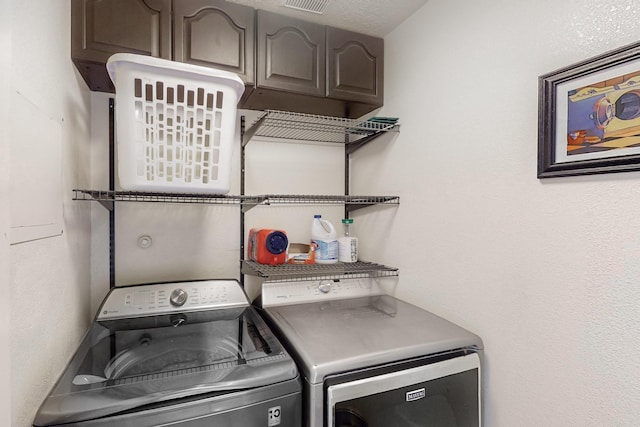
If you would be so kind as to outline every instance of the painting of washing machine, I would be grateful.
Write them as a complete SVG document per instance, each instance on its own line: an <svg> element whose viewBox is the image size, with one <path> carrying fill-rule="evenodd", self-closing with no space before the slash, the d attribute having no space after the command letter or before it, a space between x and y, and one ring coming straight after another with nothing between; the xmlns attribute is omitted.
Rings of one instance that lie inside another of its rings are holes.
<svg viewBox="0 0 640 427"><path fill-rule="evenodd" d="M636 147L640 147L640 71L621 76L584 87L568 91L567 156L579 154L594 153Z"/></svg>
<svg viewBox="0 0 640 427"><path fill-rule="evenodd" d="M547 178L619 172L640 171L640 42L636 42L539 76L538 108L538 159L537 178Z"/></svg>

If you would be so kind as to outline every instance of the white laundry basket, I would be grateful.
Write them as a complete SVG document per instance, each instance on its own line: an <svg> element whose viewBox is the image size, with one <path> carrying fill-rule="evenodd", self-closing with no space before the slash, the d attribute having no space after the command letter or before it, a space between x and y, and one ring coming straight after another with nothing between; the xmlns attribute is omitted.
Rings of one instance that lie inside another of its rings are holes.
<svg viewBox="0 0 640 427"><path fill-rule="evenodd" d="M244 90L244 83L235 73L141 55L119 53L111 56L107 62L107 69L116 89L116 127L118 155L118 175L121 187L126 190L161 192L222 194L229 192L231 154L235 133L237 104Z"/></svg>

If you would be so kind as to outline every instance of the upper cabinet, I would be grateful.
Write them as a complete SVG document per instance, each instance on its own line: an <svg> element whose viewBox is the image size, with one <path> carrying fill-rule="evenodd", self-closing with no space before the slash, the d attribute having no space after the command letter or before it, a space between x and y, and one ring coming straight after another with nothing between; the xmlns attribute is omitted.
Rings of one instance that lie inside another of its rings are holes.
<svg viewBox="0 0 640 427"><path fill-rule="evenodd" d="M247 85L253 85L255 81L254 58L254 10L248 7L220 0L180 0L173 3L174 23L174 60L181 62L189 63L221 69L238 74Z"/></svg>
<svg viewBox="0 0 640 427"><path fill-rule="evenodd" d="M178 1L164 0L72 0L72 59L91 90L107 92L115 91L105 67L106 61L112 54L122 52L141 54L228 70L237 74L249 85L254 85L254 12L252 8L227 2L223 0L182 0Z"/></svg>
<svg viewBox="0 0 640 427"><path fill-rule="evenodd" d="M257 73L255 90L242 101L240 107L250 109L268 109L353 118L358 118L383 105L383 71L384 43L382 39L338 29L259 10L256 18L257 32L256 54Z"/></svg>
<svg viewBox="0 0 640 427"><path fill-rule="evenodd" d="M372 37L357 33L330 27L327 27L327 96L338 99L361 102L381 106L383 102L384 43L383 39Z"/></svg>
<svg viewBox="0 0 640 427"><path fill-rule="evenodd" d="M325 27L320 25L259 10L257 16L258 87L282 90L298 93L319 96L325 96Z"/></svg>
<svg viewBox="0 0 640 427"><path fill-rule="evenodd" d="M383 105L384 43L382 39L312 23L221 0L72 0L72 60L92 91L115 92L105 67L106 61L112 54L122 52L142 54L235 72L245 83L246 89L239 103L240 108L263 110L267 109L352 118L359 118Z"/></svg>
<svg viewBox="0 0 640 427"><path fill-rule="evenodd" d="M114 88L105 68L106 61L114 53L123 52L140 54L171 59L171 0L72 0L72 25L71 56L77 68L91 90L107 92L113 92Z"/></svg>

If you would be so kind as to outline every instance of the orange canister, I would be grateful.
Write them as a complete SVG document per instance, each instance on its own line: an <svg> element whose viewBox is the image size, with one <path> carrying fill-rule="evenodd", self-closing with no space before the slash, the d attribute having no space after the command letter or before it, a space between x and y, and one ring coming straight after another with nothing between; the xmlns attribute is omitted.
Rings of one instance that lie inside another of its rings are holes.
<svg viewBox="0 0 640 427"><path fill-rule="evenodd" d="M251 229L249 234L248 243L248 258L261 264L276 265L285 263L287 259L288 238L285 232L281 230L263 229Z"/></svg>

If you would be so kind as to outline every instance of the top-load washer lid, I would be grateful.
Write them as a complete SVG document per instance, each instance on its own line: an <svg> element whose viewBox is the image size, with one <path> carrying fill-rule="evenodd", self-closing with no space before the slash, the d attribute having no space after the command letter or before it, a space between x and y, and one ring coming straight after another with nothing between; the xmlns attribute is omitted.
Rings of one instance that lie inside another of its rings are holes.
<svg viewBox="0 0 640 427"><path fill-rule="evenodd" d="M282 341L289 344L288 349L298 357L300 369L311 384L321 383L327 375L423 356L465 349L473 351L482 349L482 341L478 336L436 315L388 295L375 295L364 297L321 301L266 307L265 312L280 332Z"/></svg>
<svg viewBox="0 0 640 427"><path fill-rule="evenodd" d="M297 378L297 370L294 363L257 313L245 300L244 304L222 304L217 308L211 304L211 297L207 297L207 310L201 310L199 304L190 304L191 310L179 311L167 308L163 309L166 313L149 316L117 318L113 315L108 319L94 322L65 371L39 409L34 422L35 426L47 426L99 418L146 405L206 393L223 393L233 390L249 389ZM190 294L199 293L201 298L207 289L216 288L215 280L202 284L184 287ZM125 298L130 303L131 292L147 292L145 287L126 291L116 290L117 298ZM171 288L154 285L154 307L158 305L158 288L168 296L172 293ZM113 307L106 299L102 307Z"/></svg>

